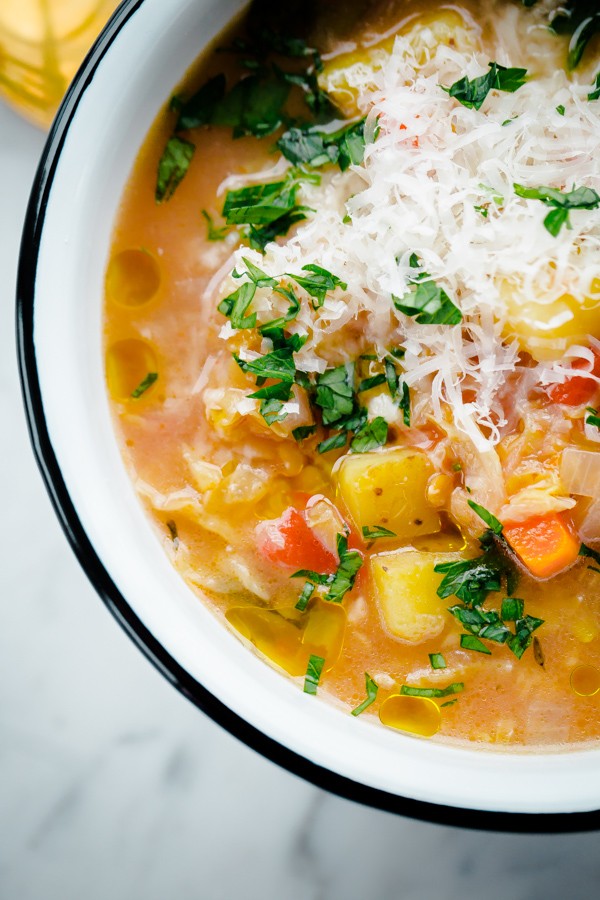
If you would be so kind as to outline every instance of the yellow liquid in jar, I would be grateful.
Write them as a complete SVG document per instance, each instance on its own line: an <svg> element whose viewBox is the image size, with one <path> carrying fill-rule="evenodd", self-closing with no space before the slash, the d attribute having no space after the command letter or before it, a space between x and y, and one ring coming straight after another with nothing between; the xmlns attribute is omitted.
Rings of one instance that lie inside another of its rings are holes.
<svg viewBox="0 0 600 900"><path fill-rule="evenodd" d="M42 126L49 125L71 81L90 46L118 4L118 0L0 0L0 95L30 119Z"/></svg>

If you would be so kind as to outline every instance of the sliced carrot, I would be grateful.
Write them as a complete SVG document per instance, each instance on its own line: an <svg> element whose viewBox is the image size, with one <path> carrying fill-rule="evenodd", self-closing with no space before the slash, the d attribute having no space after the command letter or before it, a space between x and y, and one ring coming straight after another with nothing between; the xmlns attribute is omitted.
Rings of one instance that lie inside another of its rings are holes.
<svg viewBox="0 0 600 900"><path fill-rule="evenodd" d="M579 406L589 402L599 390L599 383L590 378L582 376L573 376L561 384L552 385L548 390L549 397L555 402L570 406ZM600 357L599 353L594 353L594 365L590 374L600 377ZM582 368L588 364L584 359L573 362L573 368Z"/></svg>
<svg viewBox="0 0 600 900"><path fill-rule="evenodd" d="M549 578L570 566L577 558L581 544L573 533L567 520L560 513L551 513L543 516L534 516L522 522L505 523L503 533L508 543L532 574L538 578Z"/></svg>

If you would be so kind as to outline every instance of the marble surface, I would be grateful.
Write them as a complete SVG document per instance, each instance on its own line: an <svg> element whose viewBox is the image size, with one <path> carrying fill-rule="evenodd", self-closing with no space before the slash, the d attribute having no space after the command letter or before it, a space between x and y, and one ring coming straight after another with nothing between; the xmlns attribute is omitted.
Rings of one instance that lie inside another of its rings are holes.
<svg viewBox="0 0 600 900"><path fill-rule="evenodd" d="M0 894L1 900L190 900L194 898L259 900L455 900L486 895L486 900L559 900L599 896L600 862L598 835L516 836L467 832L405 820L332 797L279 769L229 736L176 693L141 656L102 606L76 562L56 522L31 453L20 399L13 329L14 289L21 223L44 136L0 104L0 403L1 441L0 492L5 510L0 518Z"/></svg>

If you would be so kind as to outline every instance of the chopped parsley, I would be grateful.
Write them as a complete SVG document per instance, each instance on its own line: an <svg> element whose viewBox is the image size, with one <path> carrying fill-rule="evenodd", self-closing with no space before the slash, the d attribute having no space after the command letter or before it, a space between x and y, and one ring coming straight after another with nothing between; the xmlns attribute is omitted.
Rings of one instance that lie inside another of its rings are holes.
<svg viewBox="0 0 600 900"><path fill-rule="evenodd" d="M406 696L432 698L444 698L448 696L462 692L464 689L464 683L459 682L451 684L444 688L429 688L415 687L403 684L400 688L400 694Z"/></svg>
<svg viewBox="0 0 600 900"><path fill-rule="evenodd" d="M362 535L367 540L374 540L382 538L396 537L396 533L380 525L373 526L362 526Z"/></svg>
<svg viewBox="0 0 600 900"><path fill-rule="evenodd" d="M135 389L131 393L130 398L137 399L143 395L158 379L158 373L154 372L149 372Z"/></svg>
<svg viewBox="0 0 600 900"><path fill-rule="evenodd" d="M466 76L456 82L449 87L441 85L439 86L466 107L479 110L489 93L492 89L508 92L514 92L525 84L527 69L519 68L507 68L495 62L489 62L489 72L483 75L470 80Z"/></svg>
<svg viewBox="0 0 600 900"><path fill-rule="evenodd" d="M432 653L434 654L429 654L429 658L431 666L434 670L445 669L447 665L445 658L442 653Z"/></svg>
<svg viewBox="0 0 600 900"><path fill-rule="evenodd" d="M555 237L559 234L563 226L571 228L569 215L571 210L581 209L586 210L597 209L600 205L600 196L594 189L586 187L575 188L569 193L555 188L543 186L536 188L528 188L515 182L514 187L515 192L519 197L537 200L552 208L544 220L544 225L549 233Z"/></svg>
<svg viewBox="0 0 600 900"><path fill-rule="evenodd" d="M517 577L516 567L505 551L504 545L491 530L487 530L479 540L484 553L481 556L471 559L440 563L435 566L434 571L444 575L437 592L442 600L454 595L468 607L482 605L490 593L500 591L504 582L506 582L508 595L513 593Z"/></svg>
<svg viewBox="0 0 600 900"><path fill-rule="evenodd" d="M417 274L409 279L415 286L415 290L408 293L401 298L392 295L394 306L401 312L414 318L418 324L439 324L458 325L462 320L462 315L443 288L439 287L429 274L420 269L417 254L412 254L410 261L411 267L419 270Z"/></svg>
<svg viewBox="0 0 600 900"><path fill-rule="evenodd" d="M322 672L325 662L324 658L314 655L310 655L304 682L304 692L311 695L316 695Z"/></svg>
<svg viewBox="0 0 600 900"><path fill-rule="evenodd" d="M365 680L367 697L361 704L351 711L352 716L358 716L368 708L376 699L378 692L378 686L374 680L365 671Z"/></svg>

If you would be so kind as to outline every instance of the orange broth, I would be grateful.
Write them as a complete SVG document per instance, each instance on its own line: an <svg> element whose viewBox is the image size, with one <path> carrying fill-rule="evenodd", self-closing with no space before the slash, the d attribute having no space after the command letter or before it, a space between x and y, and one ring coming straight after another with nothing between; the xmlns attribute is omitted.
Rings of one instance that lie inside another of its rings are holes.
<svg viewBox="0 0 600 900"><path fill-rule="evenodd" d="M411 545L411 540L364 541L343 504L332 469L342 453L318 454L312 445L279 436L244 419L227 425L206 416L202 390L225 383L248 393L255 381L239 369L218 336L225 320L215 310L214 279L238 245L234 240L208 242L203 208L219 223L223 197L218 188L228 176L257 173L274 165L273 144L277 137L232 139L230 127L203 127L190 170L170 200L157 205L154 195L158 162L173 129L174 115L164 109L142 148L125 191L112 240L111 261L130 249L150 256L147 279L160 278L160 285L147 302L124 305L124 282L140 277L145 263L132 256L131 271L107 277L104 340L109 357L118 341L145 341L141 360L131 363L129 344L123 349L131 371L108 376L114 420L125 462L156 527L160 541L189 585L222 621L232 608L293 609L304 582L256 554L256 525L277 518L292 505L302 510L309 497L321 494L337 506L352 528L350 547L358 548L367 558L342 605L347 618L341 657L321 675L318 692L349 711L365 699L365 672L379 684L378 698L363 715L376 720L381 704L404 684L435 688L464 682L461 693L435 699L440 711L439 738L485 744L550 747L596 740L600 735L600 695L583 696L572 688L571 672L582 664L600 669L600 575L589 569L594 561L585 559L547 581L537 581L521 570L517 595L525 601L527 615L544 619L533 643L518 660L505 645L489 644L491 656L459 647L462 627L449 613L442 632L413 644L392 635L381 614L368 557ZM322 49L326 59L395 32L406 17L434 9L434 4L393 2L354 5L360 21L337 22L330 4L305 39ZM211 76L224 71L232 82L242 73L237 57L210 49L190 74L180 92L189 95ZM454 550L463 544L443 511L440 549ZM412 444L425 452L438 446L437 428L431 423ZM214 468L197 478L190 472L190 459L207 460L222 473L216 487L211 481ZM130 394L148 370L158 372L158 380L135 399ZM447 464L445 490L461 485L462 472ZM247 572L232 589L231 566L237 557ZM432 670L428 654L443 654L447 667ZM498 609L505 593L495 592L484 607ZM305 657L291 675L303 686ZM218 46L229 45L244 23L218 41ZM285 636L278 655L271 654L272 665L286 657ZM476 7L462 2L457 9L476 16ZM458 601L450 597L439 600L441 610ZM176 495L181 499L166 504L158 498ZM477 544L468 534L467 545L475 555ZM261 588L254 592L248 571ZM577 442L588 446L579 429Z"/></svg>

